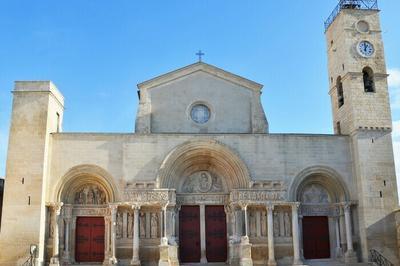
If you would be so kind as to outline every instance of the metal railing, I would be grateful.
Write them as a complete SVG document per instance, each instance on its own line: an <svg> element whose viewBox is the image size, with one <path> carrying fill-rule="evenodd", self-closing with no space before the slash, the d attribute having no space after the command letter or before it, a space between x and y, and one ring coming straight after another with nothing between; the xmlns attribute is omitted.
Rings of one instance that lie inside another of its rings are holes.
<svg viewBox="0 0 400 266"><path fill-rule="evenodd" d="M339 14L342 9L350 9L371 10L378 10L378 0L340 0L339 3L333 11L325 22L325 31L326 31L336 18Z"/></svg>
<svg viewBox="0 0 400 266"><path fill-rule="evenodd" d="M394 266L394 264L393 264L381 254L381 253L374 249L371 249L370 252L370 261L375 263L379 266Z"/></svg>

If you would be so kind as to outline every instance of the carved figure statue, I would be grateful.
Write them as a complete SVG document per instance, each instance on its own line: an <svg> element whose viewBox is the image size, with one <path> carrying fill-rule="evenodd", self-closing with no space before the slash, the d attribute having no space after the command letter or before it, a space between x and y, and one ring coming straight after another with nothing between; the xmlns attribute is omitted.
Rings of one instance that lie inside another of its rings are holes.
<svg viewBox="0 0 400 266"><path fill-rule="evenodd" d="M267 215L265 211L262 211L261 214L261 235L265 237L266 235L267 237L267 219L266 215Z"/></svg>
<svg viewBox="0 0 400 266"><path fill-rule="evenodd" d="M325 203L329 203L329 197L327 192L324 187L320 186L321 185L312 184L305 189L302 196L302 201L305 203L313 203L318 204Z"/></svg>
<svg viewBox="0 0 400 266"><path fill-rule="evenodd" d="M145 238L146 236L146 218L145 213L141 212L140 211L139 220L140 230L139 234L141 238Z"/></svg>
<svg viewBox="0 0 400 266"><path fill-rule="evenodd" d="M284 223L285 235L286 237L290 237L291 235L291 226L290 217L288 212L285 212L284 215Z"/></svg>
<svg viewBox="0 0 400 266"><path fill-rule="evenodd" d="M98 186L94 185L87 185L75 193L74 199L74 203L77 204L91 204L89 205L96 204L105 204L106 202L106 196L103 190L101 190Z"/></svg>
<svg viewBox="0 0 400 266"><path fill-rule="evenodd" d="M158 215L155 213L151 213L151 238L157 238L158 236Z"/></svg>
<svg viewBox="0 0 400 266"><path fill-rule="evenodd" d="M275 211L273 214L273 231L274 237L278 237L279 236L280 228L279 213Z"/></svg>
<svg viewBox="0 0 400 266"><path fill-rule="evenodd" d="M205 171L201 171L194 174L188 177L187 178L183 185L182 190L183 192L190 193L200 193L215 192L219 192L223 190L221 179L216 176L213 176L209 173Z"/></svg>
<svg viewBox="0 0 400 266"><path fill-rule="evenodd" d="M255 211L251 211L249 214L250 225L249 232L250 236L256 236L256 220Z"/></svg>
<svg viewBox="0 0 400 266"><path fill-rule="evenodd" d="M132 238L133 236L133 213L128 212L127 215L127 236L128 238Z"/></svg>
<svg viewBox="0 0 400 266"><path fill-rule="evenodd" d="M118 239L122 238L122 234L123 220L123 216L121 212L118 212L117 215L116 233L116 238L118 238Z"/></svg>

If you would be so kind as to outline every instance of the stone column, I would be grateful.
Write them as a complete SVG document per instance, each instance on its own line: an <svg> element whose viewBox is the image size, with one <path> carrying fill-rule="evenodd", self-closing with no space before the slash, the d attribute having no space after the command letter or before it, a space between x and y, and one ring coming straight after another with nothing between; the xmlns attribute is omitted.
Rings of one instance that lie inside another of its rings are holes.
<svg viewBox="0 0 400 266"><path fill-rule="evenodd" d="M104 249L105 247L104 254L104 261L103 265L107 265L109 263L110 259L110 228L111 218L110 216L106 216L104 217L105 221L105 242Z"/></svg>
<svg viewBox="0 0 400 266"><path fill-rule="evenodd" d="M163 236L161 242L162 245L168 245L167 228L167 208L168 204L166 204L166 205L162 207L162 213L163 227L163 233L162 231Z"/></svg>
<svg viewBox="0 0 400 266"><path fill-rule="evenodd" d="M268 246L268 260L267 265L269 266L273 266L277 265L276 263L274 251L274 240L273 221L273 215L274 205L270 203L269 202L266 206L267 212L267 226Z"/></svg>
<svg viewBox="0 0 400 266"><path fill-rule="evenodd" d="M117 264L116 251L116 219L118 207L118 205L110 205L111 211L111 231L111 255L109 259L109 263L112 264Z"/></svg>
<svg viewBox="0 0 400 266"><path fill-rule="evenodd" d="M299 234L298 214L298 209L300 205L300 203L295 202L297 203L292 204L292 229L293 249L293 255L294 253L293 265L303 265L303 263L300 257Z"/></svg>
<svg viewBox="0 0 400 266"><path fill-rule="evenodd" d="M340 244L340 235L339 222L340 216L336 217L335 218L335 226L336 242L336 258L341 258L342 256L342 250Z"/></svg>
<svg viewBox="0 0 400 266"><path fill-rule="evenodd" d="M52 216L53 222L52 221L53 227L53 254L51 258L50 263L51 266L56 265L60 265L59 257L60 259L59 252L59 217L61 212L61 208L63 204L64 203L56 203L52 205L53 213L53 218Z"/></svg>
<svg viewBox="0 0 400 266"><path fill-rule="evenodd" d="M140 206L138 205L133 205L132 208L134 212L133 231L133 253L131 263L131 265L140 265L139 252L139 214Z"/></svg>
<svg viewBox="0 0 400 266"><path fill-rule="evenodd" d="M353 248L352 231L351 218L351 204L349 203L345 203L343 207L344 211L345 219L346 237L347 241L347 250L345 255L345 259L346 263L350 263L357 262L356 256L354 251Z"/></svg>
<svg viewBox="0 0 400 266"><path fill-rule="evenodd" d="M303 215L299 215L299 240L300 244L299 242L300 250L300 256L302 260L304 259L304 255L303 242L303 222L302 224L303 219Z"/></svg>
<svg viewBox="0 0 400 266"><path fill-rule="evenodd" d="M64 221L65 225L64 230L64 245L63 258L63 262L68 263L70 262L70 245L69 247L70 241L70 231L72 219L72 206L70 205L64 205Z"/></svg>
<svg viewBox="0 0 400 266"><path fill-rule="evenodd" d="M206 241L205 236L206 232L205 223L205 206L206 205L202 204L200 206L200 238L201 238L200 242L201 248L201 256L200 263L207 263L206 252Z"/></svg>
<svg viewBox="0 0 400 266"><path fill-rule="evenodd" d="M248 205L247 204L243 204L242 206L241 204L242 211L244 212L244 216L245 236L241 236L240 251L240 261L239 265L242 266L252 266L253 264L252 258L251 255L251 250L252 244L250 244L248 234L248 224L247 209Z"/></svg>

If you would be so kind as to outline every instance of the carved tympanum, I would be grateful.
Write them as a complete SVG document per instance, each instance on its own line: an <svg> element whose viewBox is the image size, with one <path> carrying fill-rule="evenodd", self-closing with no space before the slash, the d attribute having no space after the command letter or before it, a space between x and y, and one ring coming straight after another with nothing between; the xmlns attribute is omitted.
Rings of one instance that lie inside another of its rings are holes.
<svg viewBox="0 0 400 266"><path fill-rule="evenodd" d="M102 189L95 185L87 185L78 190L75 194L74 203L77 204L84 204L93 205L106 204L106 195L104 191Z"/></svg>
<svg viewBox="0 0 400 266"><path fill-rule="evenodd" d="M217 192L221 192L223 191L222 182L218 177L210 174L209 172L205 171L201 171L196 173L195 173L187 178L184 183L182 189L183 193L198 193Z"/></svg>
<svg viewBox="0 0 400 266"><path fill-rule="evenodd" d="M328 203L330 202L329 197L329 195L325 188L319 185L315 184L311 184L304 189L302 196L302 203L319 204Z"/></svg>

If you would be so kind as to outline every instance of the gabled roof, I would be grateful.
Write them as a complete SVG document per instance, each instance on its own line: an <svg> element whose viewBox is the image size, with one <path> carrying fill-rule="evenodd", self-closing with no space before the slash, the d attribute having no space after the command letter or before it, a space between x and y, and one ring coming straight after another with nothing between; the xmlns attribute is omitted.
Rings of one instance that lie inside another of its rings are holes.
<svg viewBox="0 0 400 266"><path fill-rule="evenodd" d="M144 90L152 88L177 79L191 74L200 71L204 72L217 77L239 85L253 90L260 91L264 87L260 84L242 77L226 71L212 65L202 62L198 62L187 66L165 74L159 76L149 80L143 82L137 85L140 90L144 89Z"/></svg>

